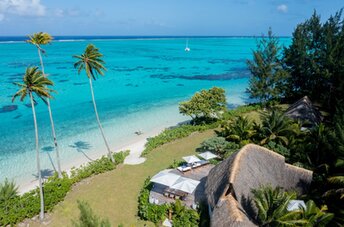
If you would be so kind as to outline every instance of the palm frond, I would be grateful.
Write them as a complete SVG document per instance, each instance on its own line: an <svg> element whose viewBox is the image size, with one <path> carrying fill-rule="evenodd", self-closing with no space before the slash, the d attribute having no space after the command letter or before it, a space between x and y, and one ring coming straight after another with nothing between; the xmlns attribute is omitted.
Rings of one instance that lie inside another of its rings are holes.
<svg viewBox="0 0 344 227"><path fill-rule="evenodd" d="M78 70L78 74L80 74L82 70L85 70L86 75L90 78L96 80L97 76L100 75L104 75L104 71L106 71L106 69L104 65L105 63L102 59L103 55L98 51L100 50L93 45L94 44L89 44L86 48L83 54L79 55L73 55L73 58L75 58L79 60L74 63L74 68Z"/></svg>
<svg viewBox="0 0 344 227"><path fill-rule="evenodd" d="M13 102L18 96L22 102L28 94L32 92L32 93L36 94L39 98L43 99L52 97L50 93L55 91L46 87L53 84L53 82L47 78L45 78L40 70L38 70L38 67L28 67L26 70L23 80L23 83L13 83L20 88L14 95L12 99Z"/></svg>

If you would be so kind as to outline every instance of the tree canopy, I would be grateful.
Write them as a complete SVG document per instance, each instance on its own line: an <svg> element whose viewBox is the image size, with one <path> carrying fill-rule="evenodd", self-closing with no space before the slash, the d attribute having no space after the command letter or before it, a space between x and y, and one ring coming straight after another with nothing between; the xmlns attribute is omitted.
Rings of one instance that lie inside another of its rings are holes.
<svg viewBox="0 0 344 227"><path fill-rule="evenodd" d="M296 99L307 94L313 100L319 101L323 106L333 110L335 106L343 100L344 94L344 81L343 77L344 73L344 18L342 18L342 9L334 15L330 17L325 23L321 23L320 15L314 12L310 19L298 25L293 33L292 42L290 46L284 49L284 54L285 68L289 71L290 75L287 81L287 98Z"/></svg>
<svg viewBox="0 0 344 227"><path fill-rule="evenodd" d="M270 27L267 37L262 37L257 43L257 49L253 53L253 60L247 60L247 64L250 71L252 75L249 82L249 87L246 91L250 94L251 98L258 98L264 105L268 101L274 99L278 99L284 96L284 91L285 81L288 75L287 71L284 70L281 60L281 48L279 44L278 40L272 33L272 31Z"/></svg>
<svg viewBox="0 0 344 227"><path fill-rule="evenodd" d="M210 88L212 89L199 91L188 101L180 103L179 108L180 113L184 115L190 116L194 121L200 118L211 119L215 118L219 118L221 114L226 108L226 101L225 90L217 87Z"/></svg>

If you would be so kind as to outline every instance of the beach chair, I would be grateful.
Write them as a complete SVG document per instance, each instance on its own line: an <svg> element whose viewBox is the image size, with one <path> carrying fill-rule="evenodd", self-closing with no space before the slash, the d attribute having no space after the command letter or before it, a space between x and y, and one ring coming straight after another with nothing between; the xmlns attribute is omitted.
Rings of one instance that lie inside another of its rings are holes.
<svg viewBox="0 0 344 227"><path fill-rule="evenodd" d="M179 166L181 167L177 167L177 171L178 170L181 172L185 172L191 170L191 167L189 166Z"/></svg>

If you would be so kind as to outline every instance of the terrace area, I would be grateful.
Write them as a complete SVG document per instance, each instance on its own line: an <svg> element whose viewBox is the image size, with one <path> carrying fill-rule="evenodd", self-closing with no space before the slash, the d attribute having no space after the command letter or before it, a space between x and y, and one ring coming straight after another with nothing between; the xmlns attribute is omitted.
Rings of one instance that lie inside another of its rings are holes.
<svg viewBox="0 0 344 227"><path fill-rule="evenodd" d="M172 190L167 186L156 183L153 184L153 187L150 193L149 201L152 203L159 204L159 205L167 203L174 203L176 199L180 199L182 203L186 206L190 208L196 208L201 202L206 200L205 189L205 185L206 179L210 171L213 167L215 166L211 164L207 164L196 168L192 168L192 169L186 172L182 172L176 169L170 170L169 173L178 175L182 177L197 181L200 181L195 190L191 193L186 193L182 191L178 190L173 190L173 193L168 193Z"/></svg>

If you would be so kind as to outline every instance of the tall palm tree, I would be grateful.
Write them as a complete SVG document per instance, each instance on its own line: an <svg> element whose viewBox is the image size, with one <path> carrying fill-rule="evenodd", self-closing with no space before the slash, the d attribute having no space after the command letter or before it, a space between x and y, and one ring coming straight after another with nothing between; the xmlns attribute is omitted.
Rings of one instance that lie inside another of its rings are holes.
<svg viewBox="0 0 344 227"><path fill-rule="evenodd" d="M35 103L34 94L40 98L45 101L53 97L49 94L54 91L46 87L49 85L53 85L53 82L43 76L41 71L38 70L38 67L31 67L27 68L23 79L23 83L13 83L18 86L19 86L19 90L15 93L12 99L12 103L17 97L20 97L20 101L24 101L24 100L28 95L30 98L33 116L35 131L36 153L37 170L38 172L40 199L41 206L40 209L40 220L43 220L44 216L44 199L43 194L42 179L40 165L39 147L38 134L37 119L36 121Z"/></svg>
<svg viewBox="0 0 344 227"><path fill-rule="evenodd" d="M45 50L41 48L41 45L45 45L50 43L51 42L53 38L47 33L40 32L38 33L34 33L33 35L29 35L29 40L25 41L37 47L39 57L42 71L44 77L48 76L45 74L43 61L41 53L45 54ZM49 98L46 101L48 109L50 120L52 132L56 154L57 166L57 170L59 178L62 178L61 168L60 161L59 151L55 129Z"/></svg>
<svg viewBox="0 0 344 227"><path fill-rule="evenodd" d="M90 87L93 104L97 122L106 146L108 151L108 155L112 162L116 162L115 161L111 153L111 151L108 143L105 136L98 114L94 94L92 82L93 78L95 81L98 74L99 74L103 76L106 69L104 66L105 62L102 59L103 55L98 51L100 50L93 45L94 44L89 44L86 48L83 54L79 55L74 55L73 57L77 59L77 62L75 62L74 67L78 70L78 74L80 74L82 70L85 70L87 76L89 80Z"/></svg>

